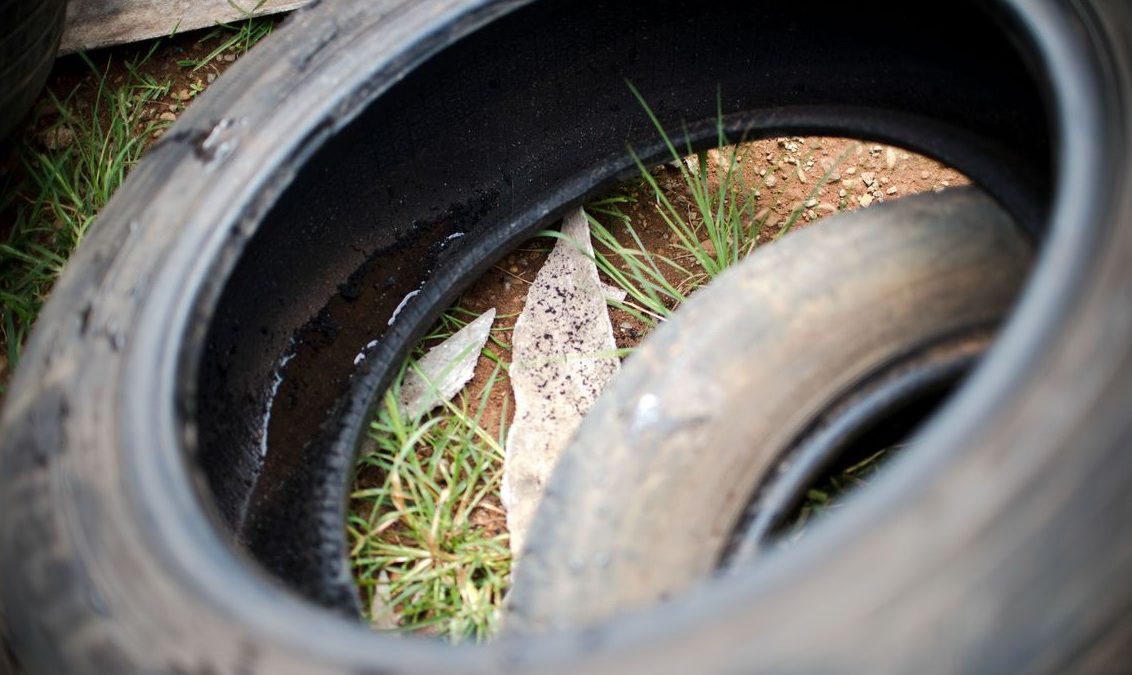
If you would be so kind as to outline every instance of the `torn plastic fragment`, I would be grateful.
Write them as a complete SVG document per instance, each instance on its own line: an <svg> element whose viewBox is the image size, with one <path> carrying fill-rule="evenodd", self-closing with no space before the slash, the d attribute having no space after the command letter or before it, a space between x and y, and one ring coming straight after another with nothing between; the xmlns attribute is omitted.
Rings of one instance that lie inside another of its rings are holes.
<svg viewBox="0 0 1132 675"><path fill-rule="evenodd" d="M462 328L445 341L429 350L425 355L408 369L401 386L399 403L402 414L411 417L419 417L454 397L473 376L476 363L487 340L497 311L492 308Z"/></svg>
<svg viewBox="0 0 1132 675"><path fill-rule="evenodd" d="M507 511L512 553L517 557L522 551L526 530L541 498L543 487L560 455L582 419L620 365L608 312L606 295L594 264L589 229L583 210L577 209L566 216L561 230L565 238L560 239L529 289L523 310L515 324L512 340L513 361L509 372L515 399L515 417L507 437L505 464L501 495Z"/></svg>

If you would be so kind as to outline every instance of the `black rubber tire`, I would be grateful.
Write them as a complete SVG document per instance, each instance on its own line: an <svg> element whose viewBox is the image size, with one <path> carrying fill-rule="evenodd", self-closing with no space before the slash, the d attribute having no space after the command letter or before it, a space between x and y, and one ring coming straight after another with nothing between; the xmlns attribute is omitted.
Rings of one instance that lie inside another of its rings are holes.
<svg viewBox="0 0 1132 675"><path fill-rule="evenodd" d="M67 0L0 0L0 139L6 138L16 127L33 105L43 86L51 69L62 33Z"/></svg>
<svg viewBox="0 0 1132 675"><path fill-rule="evenodd" d="M13 382L0 425L0 604L10 652L32 673L370 673L712 671L873 671L1092 672L1125 664L1132 641L1132 423L1128 418L1132 380L1131 259L1132 8L1120 1L948 3L918 7L914 19L904 3L871 5L868 12L834 12L824 3L624 3L413 0L326 2L292 20L213 85L141 163L96 223L46 306ZM971 175L1020 221L1049 234L1033 280L998 345L909 462L843 518L797 551L669 603L666 610L563 635L463 649L378 635L344 612L355 602L344 552L343 514L354 451L371 405L410 344L461 289L507 250L584 198L635 172L625 141L649 159L663 150L623 84L632 79L671 129L686 118L692 143L703 148L713 139L718 83L729 134L840 133L901 144L944 160ZM354 353L380 334L361 369L350 367ZM412 289L421 290L382 334L395 306ZM265 414L289 424L264 442Z"/></svg>
<svg viewBox="0 0 1132 675"><path fill-rule="evenodd" d="M978 190L969 188L911 197L831 217L751 255L694 296L642 343L584 420L554 471L516 567L508 599L508 630L527 633L581 626L656 604L702 582L714 572L736 536L752 498L780 464L799 460L787 454L821 417L840 400L950 342L984 344L981 338L1006 316L1026 278L1033 250L1006 213Z"/></svg>

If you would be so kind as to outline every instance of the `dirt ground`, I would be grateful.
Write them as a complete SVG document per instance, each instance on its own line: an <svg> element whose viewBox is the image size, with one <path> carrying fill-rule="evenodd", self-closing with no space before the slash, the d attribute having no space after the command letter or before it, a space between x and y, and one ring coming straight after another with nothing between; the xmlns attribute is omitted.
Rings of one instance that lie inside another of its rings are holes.
<svg viewBox="0 0 1132 675"><path fill-rule="evenodd" d="M967 184L967 177L924 156L894 147L836 138L792 137L753 142L735 147L735 158L746 185L759 190L757 218L765 221L759 244L769 243L797 209L800 214L795 227L803 227L826 216L905 196ZM494 337L509 347L510 331L523 308L526 292L553 246L552 238L533 239L507 256L475 284L458 303L475 314L497 308ZM653 191L642 183L621 189L634 200L622 209L631 220L648 251L672 258L687 257L658 211ZM650 328L630 314L610 308L611 320L618 348L634 348ZM692 213L696 209L679 170L669 164L657 168L658 183L671 201ZM510 385L504 374L493 390L484 418L485 429L498 429L501 416L509 423L514 408L510 401ZM482 356L475 377L464 394L470 401L478 400L496 364ZM731 153L726 149L707 153L713 175L725 170ZM610 219L598 217L622 242L629 243L625 229ZM696 158L688 158L689 166L697 166Z"/></svg>

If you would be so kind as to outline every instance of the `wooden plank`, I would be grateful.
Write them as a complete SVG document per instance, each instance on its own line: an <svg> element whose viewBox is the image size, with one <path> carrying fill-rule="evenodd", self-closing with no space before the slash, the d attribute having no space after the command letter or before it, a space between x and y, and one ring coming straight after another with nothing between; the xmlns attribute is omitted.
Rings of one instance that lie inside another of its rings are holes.
<svg viewBox="0 0 1132 675"><path fill-rule="evenodd" d="M60 48L61 54L170 35L174 33L209 27L221 23L292 10L306 4L311 0L266 0L257 9L255 0L69 0L65 27Z"/></svg>

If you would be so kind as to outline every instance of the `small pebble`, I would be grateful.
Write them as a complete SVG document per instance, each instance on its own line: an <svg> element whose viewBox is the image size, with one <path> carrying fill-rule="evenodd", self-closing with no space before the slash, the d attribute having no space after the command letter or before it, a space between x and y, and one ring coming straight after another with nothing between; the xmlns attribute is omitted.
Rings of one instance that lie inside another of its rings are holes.
<svg viewBox="0 0 1132 675"><path fill-rule="evenodd" d="M871 205L874 201L874 197L870 194L866 194L858 197L857 199L861 207L867 207Z"/></svg>
<svg viewBox="0 0 1132 675"><path fill-rule="evenodd" d="M60 126L49 130L43 134L43 143L48 150L56 150L68 147L75 141L75 133L68 127L64 126Z"/></svg>
<svg viewBox="0 0 1132 675"><path fill-rule="evenodd" d="M171 112L164 112L159 116L159 120L164 121L171 122L176 121L177 118L175 114Z"/></svg>
<svg viewBox="0 0 1132 675"><path fill-rule="evenodd" d="M886 194L893 195L897 194L898 190L894 185L893 187L889 187Z"/></svg>

